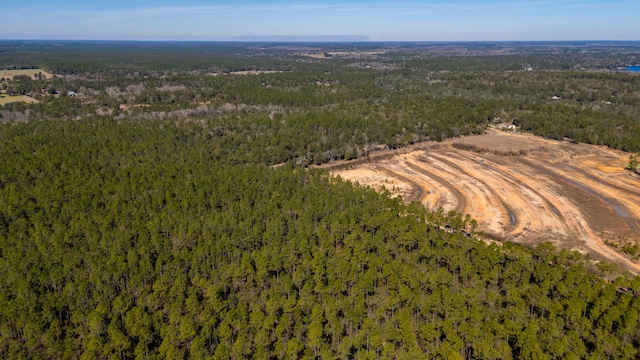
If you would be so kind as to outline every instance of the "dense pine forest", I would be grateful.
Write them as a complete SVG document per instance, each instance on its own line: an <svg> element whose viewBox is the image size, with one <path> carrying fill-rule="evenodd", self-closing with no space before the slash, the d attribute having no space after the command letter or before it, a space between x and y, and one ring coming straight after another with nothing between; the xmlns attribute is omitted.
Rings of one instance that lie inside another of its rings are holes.
<svg viewBox="0 0 640 360"><path fill-rule="evenodd" d="M481 133L492 123L507 122L544 136L605 145L633 152L640 150L638 76L617 69L640 61L640 44L624 44L384 44L358 45L361 53L339 44L64 43L0 42L0 69L38 68L54 76L0 78L0 85L6 94L30 96L38 103L11 102L0 108L0 358L58 358L373 359L632 359L640 356L640 279L618 271L607 263L545 243L532 248L507 243L489 245L475 237L475 220L457 213L427 212L424 207L341 180L308 166L343 159L360 158L383 148L398 148L417 142Z"/></svg>

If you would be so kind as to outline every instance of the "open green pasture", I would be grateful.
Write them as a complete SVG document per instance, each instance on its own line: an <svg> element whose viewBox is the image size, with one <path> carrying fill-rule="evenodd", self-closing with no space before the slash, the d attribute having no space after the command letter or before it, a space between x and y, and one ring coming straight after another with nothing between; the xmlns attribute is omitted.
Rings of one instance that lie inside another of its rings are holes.
<svg viewBox="0 0 640 360"><path fill-rule="evenodd" d="M33 79L35 79L35 76L39 73L43 74L47 79L52 78L53 75L43 70L39 69L21 69L19 70L0 70L0 78L4 77L5 78L13 79L14 76L23 75L29 76Z"/></svg>

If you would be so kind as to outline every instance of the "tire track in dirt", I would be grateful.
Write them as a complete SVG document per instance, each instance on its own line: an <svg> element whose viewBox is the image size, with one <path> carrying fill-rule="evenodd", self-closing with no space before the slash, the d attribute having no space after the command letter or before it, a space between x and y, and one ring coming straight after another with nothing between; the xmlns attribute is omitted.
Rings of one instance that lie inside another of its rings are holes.
<svg viewBox="0 0 640 360"><path fill-rule="evenodd" d="M393 162L383 160L371 167L411 187L412 190L404 195L403 199L408 202L415 201L419 201L431 210L437 210L439 206L446 207L450 207L452 200L456 196L450 192L456 190L445 183L431 182L419 175L407 170L408 166L405 160L405 156L399 156L399 161Z"/></svg>
<svg viewBox="0 0 640 360"><path fill-rule="evenodd" d="M466 199L469 198L469 193L485 194L486 190L481 188L478 181L474 178L466 176L464 172L459 166L452 162L437 156L434 152L417 156L417 161L413 163L417 165L428 164L433 170L438 170L441 181L447 183L449 187L454 188ZM469 202L465 199L465 206L459 208L461 213L480 214L490 212L488 208L491 204L488 197L482 201Z"/></svg>
<svg viewBox="0 0 640 360"><path fill-rule="evenodd" d="M518 228L517 215L510 209L506 205L503 197L498 194L500 190L490 185L485 179L481 179L474 175L473 164L463 159L452 159L450 153L438 154L430 153L429 157L441 164L445 164L447 169L454 169L447 172L449 182L460 190L468 198L471 205L467 210L478 222L486 227L485 232L489 232L494 235L503 236L513 232Z"/></svg>
<svg viewBox="0 0 640 360"><path fill-rule="evenodd" d="M456 187L454 187L442 177L437 175L433 172L425 169L419 166L413 161L407 159L407 164L412 170L421 175L426 177L427 179L431 179L448 189L449 192L452 193L455 198L455 202L456 204L453 210L460 213L464 214L467 207L467 203L466 198ZM418 158L419 161L425 161L419 158Z"/></svg>
<svg viewBox="0 0 640 360"><path fill-rule="evenodd" d="M411 175L412 179L423 184L429 184L433 190L429 192L429 196L423 199L423 204L432 210L436 210L441 207L447 211L462 209L466 202L465 197L459 192L457 188L451 185L451 183L444 178L435 174L431 171L422 168L425 165L420 166L415 162L416 157L419 152L415 152L407 156L403 156L403 163L392 163L391 166L396 167L402 167L398 171L403 171L407 174ZM441 173L446 174L441 168ZM439 190L443 193L438 195ZM427 174L432 175L434 176L427 176Z"/></svg>
<svg viewBox="0 0 640 360"><path fill-rule="evenodd" d="M553 225L558 223L557 219L559 212L556 207L547 200L543 195L528 184L512 175L498 164L490 159L477 156L473 153L465 151L446 153L458 163L467 163L472 170L466 170L468 175L474 177L483 177L486 181L487 185L497 190L497 196L500 198L513 229L504 228L505 232L501 234L502 238L507 237L512 241L516 241L527 236L530 231L543 231L561 232L561 228ZM493 172L495 176L485 176L486 171ZM550 217L557 217L549 221L543 221Z"/></svg>
<svg viewBox="0 0 640 360"><path fill-rule="evenodd" d="M576 166L573 172L578 176L583 179L583 182L589 182L595 184L605 184L606 186L616 190L617 191L622 193L626 193L631 196L638 198L640 198L640 191L635 190L639 190L631 184L624 183L624 187L618 183L614 182L611 176L604 176L594 173L590 173L589 178L587 178L582 174L588 172L588 168L581 166ZM630 174L622 174L625 175L632 175Z"/></svg>
<svg viewBox="0 0 640 360"><path fill-rule="evenodd" d="M574 170L572 179L567 181L574 182L588 192L603 201L620 217L625 221L630 229L634 232L640 232L640 223L637 218L633 214L640 214L640 192L635 192L636 189L618 185L612 181L611 177L591 173L589 177L584 176L584 169L581 170ZM628 200L624 203L618 199L625 199Z"/></svg>
<svg viewBox="0 0 640 360"><path fill-rule="evenodd" d="M503 165L493 162L491 164L486 166L489 170L499 174L505 178L505 180L510 182L524 191L530 192L534 194L531 198L541 199L544 205L539 205L539 209L547 209L554 213L558 218L562 219L563 217L559 210L547 199L548 195L544 195L531 184L527 180L528 177L523 177L506 169ZM479 163L486 163L489 159L480 157L469 153L467 156L474 159ZM513 161L519 161L519 159L514 158Z"/></svg>
<svg viewBox="0 0 640 360"><path fill-rule="evenodd" d="M381 163L373 166L373 169L386 174L392 178L398 179L402 182L409 185L412 189L411 192L404 196L403 199L410 202L413 201L421 201L424 195L425 191L423 187L418 184L402 174L402 172L392 170L385 164Z"/></svg>
<svg viewBox="0 0 640 360"><path fill-rule="evenodd" d="M522 162L542 173L550 177L555 183L562 182L583 193L577 194L573 197L583 199L588 203L595 204L600 203L596 210L588 211L593 216L610 218L610 224L619 228L622 224L621 219L629 227L629 223L627 220L631 218L631 214L619 202L614 199L607 198L589 187L587 184L577 181L577 175L572 178L567 177L558 173L554 170L543 164L536 164L527 160L522 160ZM635 227L634 223L630 227ZM565 185L564 189L568 189Z"/></svg>
<svg viewBox="0 0 640 360"><path fill-rule="evenodd" d="M604 198L591 189L550 169L546 166L541 164L535 164L531 161L523 160L527 165L547 176L555 183L563 182L569 186L562 187L564 191L568 192L571 198L580 198L583 202L590 203L599 203L603 205L597 208L601 211L594 211L594 209L585 209L577 204L565 210L572 216L575 221L575 227L581 235L588 247L598 253L628 268L637 274L640 273L640 264L632 261L605 244L600 237L596 235L593 227L594 221L589 219L591 217L607 217L610 226L618 229L621 225L621 219L609 205ZM571 187L578 193L571 194ZM610 214L605 214L607 209Z"/></svg>

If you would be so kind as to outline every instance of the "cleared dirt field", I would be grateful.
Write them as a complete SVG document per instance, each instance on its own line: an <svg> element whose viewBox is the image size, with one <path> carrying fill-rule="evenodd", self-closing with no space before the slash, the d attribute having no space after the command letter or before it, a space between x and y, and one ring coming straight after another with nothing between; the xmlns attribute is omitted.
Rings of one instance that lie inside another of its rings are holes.
<svg viewBox="0 0 640 360"><path fill-rule="evenodd" d="M484 135L453 139L440 143L423 143L398 151L375 154L366 161L361 160L324 166L333 173L357 183L401 195L405 201L420 201L429 209L442 208L470 214L478 221L479 229L490 239L532 244L548 240L559 247L572 249L591 254L595 259L605 258L636 274L640 273L640 262L605 244L605 241L640 243L640 176L624 169L630 154L604 147L553 141L529 135L508 133L491 130Z"/></svg>

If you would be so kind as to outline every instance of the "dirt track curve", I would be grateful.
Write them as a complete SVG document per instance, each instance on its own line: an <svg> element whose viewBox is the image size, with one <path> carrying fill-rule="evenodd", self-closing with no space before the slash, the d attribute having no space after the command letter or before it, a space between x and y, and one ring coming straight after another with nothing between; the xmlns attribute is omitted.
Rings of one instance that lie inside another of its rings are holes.
<svg viewBox="0 0 640 360"><path fill-rule="evenodd" d="M605 258L636 274L640 274L640 262L605 244L605 241L640 243L640 176L624 169L629 154L604 147L548 140L529 135L508 133L492 130L484 135L453 139L440 143L422 143L396 152L378 153L366 161L347 162L325 166L333 173L362 185L387 190L402 196L405 201L420 201L429 209L442 208L470 214L478 221L479 229L493 238L529 244L550 241L559 247L574 249L598 258Z"/></svg>

